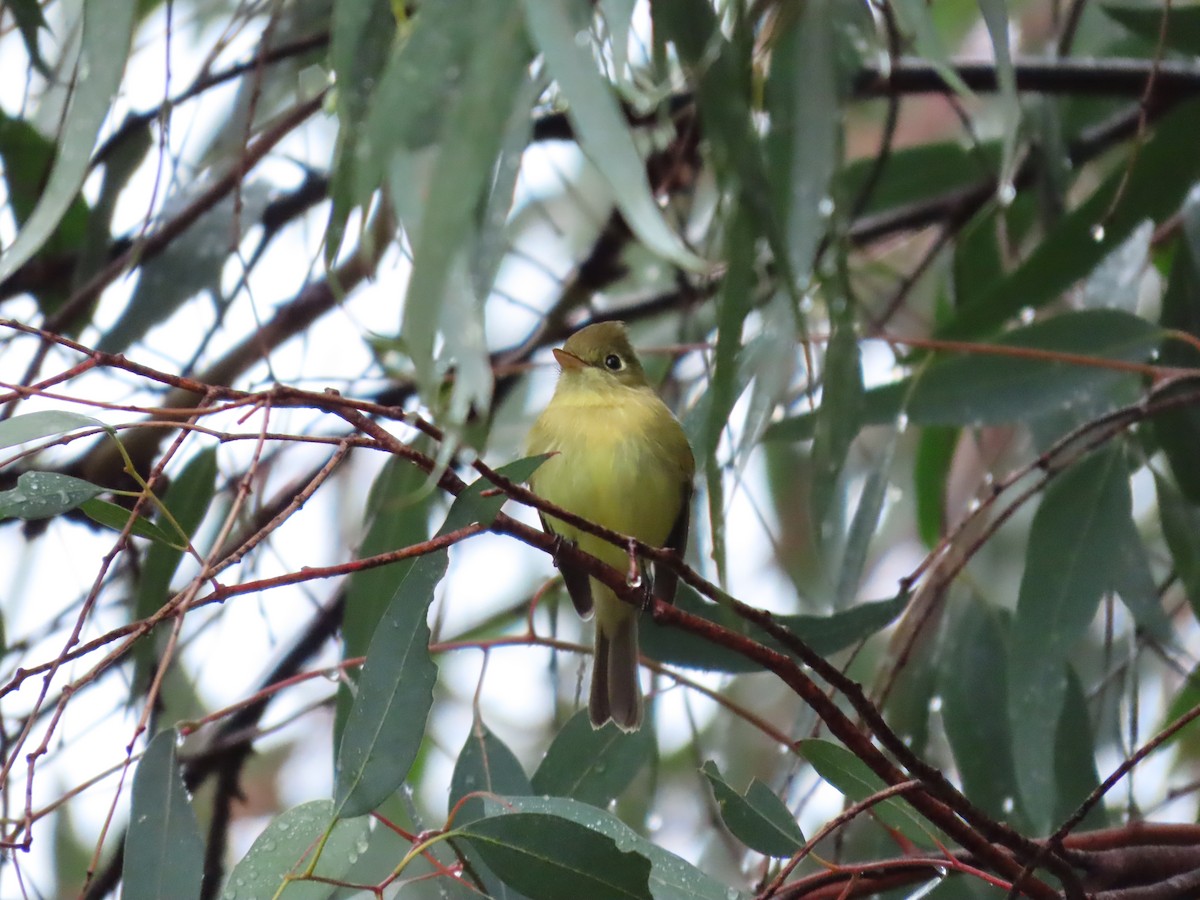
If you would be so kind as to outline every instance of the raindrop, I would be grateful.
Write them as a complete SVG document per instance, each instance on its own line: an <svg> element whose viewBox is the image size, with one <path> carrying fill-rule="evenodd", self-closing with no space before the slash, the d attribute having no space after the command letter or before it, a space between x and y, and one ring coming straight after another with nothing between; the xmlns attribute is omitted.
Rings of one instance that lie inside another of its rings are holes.
<svg viewBox="0 0 1200 900"><path fill-rule="evenodd" d="M663 828L665 823L663 818L660 814L652 813L646 817L646 826L649 832L653 833L659 831Z"/></svg>
<svg viewBox="0 0 1200 900"><path fill-rule="evenodd" d="M1031 307L1025 307L1020 310L1019 316L1020 322L1025 325L1031 324L1035 317L1035 310Z"/></svg>
<svg viewBox="0 0 1200 900"><path fill-rule="evenodd" d="M818 204L818 212L822 218L830 218L833 214L835 209L835 205L832 198L826 196L821 199Z"/></svg>
<svg viewBox="0 0 1200 900"><path fill-rule="evenodd" d="M997 194L997 199L1000 205L1006 208L1010 206L1015 199L1017 194L1016 188L1011 181L1005 181L998 187Z"/></svg>
<svg viewBox="0 0 1200 900"><path fill-rule="evenodd" d="M632 588L639 588L643 585L643 580L639 569L628 574L626 580L626 584Z"/></svg>
<svg viewBox="0 0 1200 900"><path fill-rule="evenodd" d="M1106 234L1105 227L1101 224L1094 224L1090 230L1090 235L1093 241L1099 243L1104 241Z"/></svg>
<svg viewBox="0 0 1200 900"><path fill-rule="evenodd" d="M1002 804L1002 810L1007 814L1011 814L1015 808L1015 802L1013 797L1009 796L1003 799Z"/></svg>
<svg viewBox="0 0 1200 900"><path fill-rule="evenodd" d="M903 433L907 430L909 423L909 415L905 412L900 412L896 419L896 428L899 433Z"/></svg>
<svg viewBox="0 0 1200 900"><path fill-rule="evenodd" d="M266 852L272 852L278 847L275 841L269 839L263 842L262 849Z"/></svg>
<svg viewBox="0 0 1200 900"><path fill-rule="evenodd" d="M936 695L930 698L928 706L929 712L934 713L938 713L942 710L943 704L943 698Z"/></svg>
<svg viewBox="0 0 1200 900"><path fill-rule="evenodd" d="M584 29L576 33L575 40L576 45L582 48L590 47L591 41L591 36L588 30Z"/></svg>

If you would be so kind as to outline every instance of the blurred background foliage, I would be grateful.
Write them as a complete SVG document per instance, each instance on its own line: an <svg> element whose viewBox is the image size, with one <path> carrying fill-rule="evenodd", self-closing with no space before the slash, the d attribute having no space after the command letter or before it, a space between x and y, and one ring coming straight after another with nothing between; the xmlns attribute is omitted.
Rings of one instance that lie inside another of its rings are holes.
<svg viewBox="0 0 1200 900"><path fill-rule="evenodd" d="M1 895L32 897L633 897L1070 896L1172 898L1200 893L1196 655L1200 606L1200 152L1200 6L1183 0L727 0L239 0L11 0L0 5L0 529ZM635 735L592 731L577 711L587 675L586 632L557 587L533 511L504 497L529 474L522 438L554 381L548 350L586 322L622 318L693 443L699 471L681 610L643 628L650 724Z"/></svg>

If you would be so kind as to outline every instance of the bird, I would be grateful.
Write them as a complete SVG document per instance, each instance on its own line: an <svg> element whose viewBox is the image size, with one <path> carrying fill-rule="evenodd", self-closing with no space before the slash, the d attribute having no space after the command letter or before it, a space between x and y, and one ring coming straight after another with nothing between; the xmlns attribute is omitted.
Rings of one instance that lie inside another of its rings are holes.
<svg viewBox="0 0 1200 900"><path fill-rule="evenodd" d="M529 455L551 454L528 480L533 492L546 501L588 520L652 546L672 549L681 555L686 547L695 463L684 429L650 384L622 322L608 321L585 326L553 352L561 370L553 396L530 430L526 446ZM595 616L594 659L588 706L591 725L600 729L610 720L625 733L639 729L644 713L637 666L639 662L637 607L621 601L610 588L561 556L555 560L577 613L585 619ZM642 579L643 566L632 569L628 551L542 512L543 529L613 567ZM652 595L673 603L678 576L665 567L655 567Z"/></svg>

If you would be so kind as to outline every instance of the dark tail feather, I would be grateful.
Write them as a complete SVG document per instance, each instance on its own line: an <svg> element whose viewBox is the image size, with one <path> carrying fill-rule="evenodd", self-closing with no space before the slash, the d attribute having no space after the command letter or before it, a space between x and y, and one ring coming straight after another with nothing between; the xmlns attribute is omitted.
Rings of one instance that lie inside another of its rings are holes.
<svg viewBox="0 0 1200 900"><path fill-rule="evenodd" d="M620 620L609 635L597 621L593 670L589 701L589 715L592 726L598 729L611 719L622 731L631 732L639 729L642 718L642 702L639 679L638 660L637 619L634 614Z"/></svg>

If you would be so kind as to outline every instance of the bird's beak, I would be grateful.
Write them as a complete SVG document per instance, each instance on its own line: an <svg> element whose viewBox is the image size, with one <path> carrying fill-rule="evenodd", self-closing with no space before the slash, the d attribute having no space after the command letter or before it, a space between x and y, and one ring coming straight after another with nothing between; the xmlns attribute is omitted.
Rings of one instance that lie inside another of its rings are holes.
<svg viewBox="0 0 1200 900"><path fill-rule="evenodd" d="M580 370L584 368L586 364L581 358L565 350L556 348L552 351L557 361L563 370Z"/></svg>

